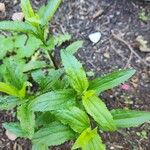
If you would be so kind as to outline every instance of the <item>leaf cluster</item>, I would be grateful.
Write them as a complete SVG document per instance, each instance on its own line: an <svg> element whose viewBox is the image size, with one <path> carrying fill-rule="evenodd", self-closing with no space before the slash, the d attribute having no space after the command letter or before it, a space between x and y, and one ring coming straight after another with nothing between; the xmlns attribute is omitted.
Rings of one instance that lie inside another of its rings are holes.
<svg viewBox="0 0 150 150"><path fill-rule="evenodd" d="M14 31L20 33L22 32L26 34L20 34L10 37L5 37L1 36L2 42L9 42L13 44L9 45L2 45L3 51L1 57L3 59L3 63L0 67L0 91L2 94L0 97L0 110L7 110L16 108L17 122L9 123L4 123L3 126L18 137L29 138L33 143L32 150L48 150L48 146L56 146L70 140L76 140L72 148L72 149L93 150L105 150L106 148L102 141L100 133L105 132L113 132L123 128L136 127L150 120L150 112L125 109L117 109L109 110L103 100L99 99L99 94L105 91L113 88L125 82L135 73L135 69L125 69L114 71L114 72L92 80L89 80L85 71L81 63L76 58L74 55L78 49L82 46L83 42L81 41L77 41L66 47L63 47L60 51L60 61L58 65L55 59L55 47L58 46L60 50L62 44L66 41L70 40L71 36L67 34L55 36L49 36L47 31L48 23L52 18L62 0L50 0L46 6L42 6L37 12L33 10L29 0L21 0L21 7L25 17L25 22L18 22L6 21L0 22L0 30L5 30ZM45 57L43 53L45 53L50 62L51 63L45 62ZM7 54L15 51L15 55L7 57ZM39 59L39 54L41 54L44 58Z"/></svg>

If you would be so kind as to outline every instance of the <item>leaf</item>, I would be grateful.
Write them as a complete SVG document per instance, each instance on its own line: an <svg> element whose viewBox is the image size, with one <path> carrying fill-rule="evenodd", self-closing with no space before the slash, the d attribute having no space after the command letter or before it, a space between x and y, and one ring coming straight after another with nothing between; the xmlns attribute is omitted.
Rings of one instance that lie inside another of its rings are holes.
<svg viewBox="0 0 150 150"><path fill-rule="evenodd" d="M37 61L39 60L32 61L32 60L26 64L25 65L23 69L23 72L27 72L32 71L38 69L40 69L46 67L46 63L43 61Z"/></svg>
<svg viewBox="0 0 150 150"><path fill-rule="evenodd" d="M72 150L80 148L82 148L82 150L105 150L105 145L103 144L101 139L97 132L97 128L96 128L92 130L89 128L87 128L87 129L83 131L76 141L72 148Z"/></svg>
<svg viewBox="0 0 150 150"><path fill-rule="evenodd" d="M115 109L117 110L112 110L111 113L113 117L115 123L118 128L123 128L136 127L144 123L145 122L150 121L150 112L140 111L133 110L119 109Z"/></svg>
<svg viewBox="0 0 150 150"><path fill-rule="evenodd" d="M86 113L80 109L76 107L71 107L68 109L59 110L55 112L56 118L62 122L62 123L67 125L67 124L76 132L80 133L87 128L90 127L90 122L88 117Z"/></svg>
<svg viewBox="0 0 150 150"><path fill-rule="evenodd" d="M96 96L94 91L87 91L84 95L82 99L83 104L85 108L89 115L93 117L94 119L98 124L101 128L102 130L107 131L115 131L116 129L116 127L114 123L113 118L111 114L104 103Z"/></svg>
<svg viewBox="0 0 150 150"><path fill-rule="evenodd" d="M20 122L21 128L28 134L28 138L29 138L31 139L34 133L35 121L35 116L33 112L28 108L28 104L23 104L17 108L17 117Z"/></svg>
<svg viewBox="0 0 150 150"><path fill-rule="evenodd" d="M63 34L60 34L54 37L55 46L60 46L65 42L70 40L71 39L71 35L70 35L67 33Z"/></svg>
<svg viewBox="0 0 150 150"><path fill-rule="evenodd" d="M56 121L56 119L55 115L50 112L45 112L43 113L43 112L37 115L36 124L37 127L41 126L45 126L50 124L52 122Z"/></svg>
<svg viewBox="0 0 150 150"><path fill-rule="evenodd" d="M7 38L1 35L0 36L0 59L3 59L6 55L7 53L12 51L14 48L14 43L12 37L7 37Z"/></svg>
<svg viewBox="0 0 150 150"><path fill-rule="evenodd" d="M125 69L127 70L122 70L116 71L110 74L105 75L104 77L100 77L95 79L91 81L89 86L89 90L94 90L97 92L95 93L100 93L106 90L111 89L116 86L121 85L119 84L123 83L129 79L135 72L135 70L131 69Z"/></svg>
<svg viewBox="0 0 150 150"><path fill-rule="evenodd" d="M40 130L36 132L32 140L34 142L32 143L40 144L44 144L50 146L60 145L61 144L69 140L74 138L75 137L75 133L68 127L58 122L54 122L52 123L46 127L45 128L41 128Z"/></svg>
<svg viewBox="0 0 150 150"><path fill-rule="evenodd" d="M40 46L41 45L41 41L34 36L30 35L28 39L25 41L24 45L20 45L17 50L16 52L18 57L21 58L27 57L31 57Z"/></svg>
<svg viewBox="0 0 150 150"><path fill-rule="evenodd" d="M69 81L71 86L79 93L81 93L87 90L88 86L88 82L85 71L84 71L81 63L79 63L77 59L72 55L65 51L61 51L61 54L62 62L64 66L66 73L68 76Z"/></svg>
<svg viewBox="0 0 150 150"><path fill-rule="evenodd" d="M53 87L59 79L61 77L62 73L63 73L61 69L58 70L50 69L48 74L47 76L42 72L44 71L40 70L35 71L32 73L32 77L34 80L35 81L39 84L40 90L42 93L48 92L50 90L55 88Z"/></svg>
<svg viewBox="0 0 150 150"><path fill-rule="evenodd" d="M42 18L45 12L45 10L46 6L44 5L42 5L39 9L37 13L40 17L41 18Z"/></svg>
<svg viewBox="0 0 150 150"><path fill-rule="evenodd" d="M83 43L83 41L77 41L75 42L74 42L71 44L65 49L68 53L72 54L76 53L78 49L82 47Z"/></svg>
<svg viewBox="0 0 150 150"><path fill-rule="evenodd" d="M40 111L42 112L46 111L50 111L54 110L63 109L70 106L74 105L75 103L74 91L70 90L63 90L59 91L55 91L49 92L39 96L33 100L30 104L30 109L32 109L34 111Z"/></svg>
<svg viewBox="0 0 150 150"><path fill-rule="evenodd" d="M13 96L19 97L18 90L14 87L8 84L1 82L0 83L0 92L2 92L10 95Z"/></svg>
<svg viewBox="0 0 150 150"><path fill-rule="evenodd" d="M12 109L17 106L19 102L18 98L9 96L5 96L5 97L0 96L0 110L7 110Z"/></svg>
<svg viewBox="0 0 150 150"><path fill-rule="evenodd" d="M18 137L27 137L27 136L26 132L23 131L19 123L3 123L3 127L7 130L13 133Z"/></svg>
<svg viewBox="0 0 150 150"><path fill-rule="evenodd" d="M0 24L0 30L15 31L16 32L31 33L32 34L36 33L36 28L35 28L27 23L23 22L15 21L1 21Z"/></svg>
<svg viewBox="0 0 150 150"><path fill-rule="evenodd" d="M4 68L5 68L3 72L3 76L6 83L8 83L16 88L16 89L21 90L23 87L26 81L26 77L23 73L23 69L24 63L20 61L18 61L18 62L12 59L8 59L8 60L4 62Z"/></svg>
<svg viewBox="0 0 150 150"><path fill-rule="evenodd" d="M49 1L46 7L45 6L45 11L43 16L41 18L41 25L43 26L47 25L48 21L50 21L54 15L60 4L62 0L49 0Z"/></svg>
<svg viewBox="0 0 150 150"><path fill-rule="evenodd" d="M34 12L30 3L30 0L21 0L21 7L24 14L26 18L34 17L35 16Z"/></svg>
<svg viewBox="0 0 150 150"><path fill-rule="evenodd" d="M32 146L32 150L49 150L48 146L44 144L33 144Z"/></svg>

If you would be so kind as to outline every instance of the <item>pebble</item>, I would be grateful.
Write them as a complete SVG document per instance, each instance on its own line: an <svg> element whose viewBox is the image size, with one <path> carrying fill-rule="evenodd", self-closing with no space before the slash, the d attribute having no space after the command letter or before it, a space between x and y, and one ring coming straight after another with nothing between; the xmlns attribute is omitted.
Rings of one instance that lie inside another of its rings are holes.
<svg viewBox="0 0 150 150"><path fill-rule="evenodd" d="M5 12L6 8L5 9L5 4L4 3L0 3L0 12Z"/></svg>
<svg viewBox="0 0 150 150"><path fill-rule="evenodd" d="M17 136L11 132L7 130L6 131L5 133L8 138L13 141L16 140Z"/></svg>
<svg viewBox="0 0 150 150"><path fill-rule="evenodd" d="M105 53L104 54L105 59L106 58L110 58L110 54L107 52Z"/></svg>
<svg viewBox="0 0 150 150"><path fill-rule="evenodd" d="M24 16L22 12L16 12L18 13L14 13L12 16L12 20L15 21L23 21Z"/></svg>
<svg viewBox="0 0 150 150"><path fill-rule="evenodd" d="M89 35L89 37L90 41L94 43L95 44L99 42L101 38L101 36L102 36L100 32L96 32Z"/></svg>
<svg viewBox="0 0 150 150"><path fill-rule="evenodd" d="M150 56L147 56L145 60L149 63L150 63Z"/></svg>

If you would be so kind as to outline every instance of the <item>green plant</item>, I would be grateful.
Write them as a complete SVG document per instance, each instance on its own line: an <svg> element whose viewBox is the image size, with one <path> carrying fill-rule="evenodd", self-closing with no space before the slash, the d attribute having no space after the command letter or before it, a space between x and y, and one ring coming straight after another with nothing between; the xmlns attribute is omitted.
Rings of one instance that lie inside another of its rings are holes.
<svg viewBox="0 0 150 150"><path fill-rule="evenodd" d="M42 49L47 52L50 60L52 60L53 64L52 68L41 69L34 63L26 65L22 59L14 60L14 58L5 59L3 64L1 67L1 74L0 91L5 94L0 97L0 110L7 110L15 108L18 122L6 123L2 124L5 128L19 137L27 138L31 140L33 145L32 150L48 150L49 146L59 145L69 140L77 140L71 149L76 149L80 148L84 150L104 150L105 146L102 141L100 134L104 131L108 131L112 132L124 128L135 127L145 122L150 120L150 112L122 109L116 109L109 111L105 104L98 96L98 95L106 90L113 88L128 80L135 72L133 69L119 70L104 76L89 81L81 63L72 55L82 46L82 41L77 41L65 48L61 49L60 53L62 62L60 66L57 64L51 52L55 49L56 43L60 46L65 36L60 36L57 38L51 37L45 40L44 31L49 19L51 19L59 4L59 0L51 0L47 6L40 9L39 15L34 13L28 0L22 0L22 9L26 17L26 23L18 23L11 22L12 27L6 22L0 22L0 29L8 29L16 31L21 31L32 34L34 37L39 38L42 43ZM41 21L38 17L43 16ZM48 14L51 14L48 18ZM36 57L34 54L33 58Z"/></svg>
<svg viewBox="0 0 150 150"><path fill-rule="evenodd" d="M139 14L139 19L144 22L147 22L149 19L149 14L148 16L144 10L142 10Z"/></svg>

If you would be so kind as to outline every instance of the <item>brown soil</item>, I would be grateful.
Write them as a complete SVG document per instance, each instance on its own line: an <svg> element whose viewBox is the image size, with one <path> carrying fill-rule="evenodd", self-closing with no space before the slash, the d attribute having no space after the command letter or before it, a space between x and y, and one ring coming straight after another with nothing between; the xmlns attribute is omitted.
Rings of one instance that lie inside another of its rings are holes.
<svg viewBox="0 0 150 150"><path fill-rule="evenodd" d="M142 62L145 61L150 57L150 53L141 52L135 45L135 39L138 35L142 35L146 40L150 41L150 17L148 21L144 22L139 18L139 14L142 10L149 14L150 14L150 3L138 0L64 0L51 25L53 32L67 32L72 34L73 40L77 39L81 39L85 41L84 47L79 52L77 56L83 63L87 71L93 71L96 76L113 71L119 68L132 67L137 70L136 74L128 83L131 89L127 91L123 90L119 87L104 93L101 96L104 100L110 109L128 107L128 108L141 110L150 111L150 72L149 67ZM104 133L103 136L104 143L106 143L108 150L150 150L150 124L146 123L138 128L125 129L115 133ZM18 139L15 141L11 141L6 137L4 129L2 127L2 123L8 121L13 121L12 112L0 112L0 150L16 150L20 149L27 150L31 150L30 142L26 140ZM6 15L0 13L0 20L10 19L13 13L20 10L18 2L15 5L13 0L0 0L6 4ZM100 31L102 35L101 41L94 45L89 40L87 35L96 31ZM115 31L115 34L120 33L119 35L122 35L123 40L127 42L128 46L124 43L112 36L112 31ZM70 150L70 144L66 143L66 144L52 149L57 150ZM129 49L128 45L132 45L133 50L142 58L141 62L133 53L131 56L131 52ZM47 0L38 0L32 1L35 8L45 2ZM146 136L138 135L145 132Z"/></svg>

